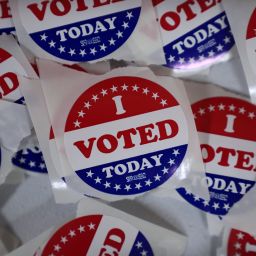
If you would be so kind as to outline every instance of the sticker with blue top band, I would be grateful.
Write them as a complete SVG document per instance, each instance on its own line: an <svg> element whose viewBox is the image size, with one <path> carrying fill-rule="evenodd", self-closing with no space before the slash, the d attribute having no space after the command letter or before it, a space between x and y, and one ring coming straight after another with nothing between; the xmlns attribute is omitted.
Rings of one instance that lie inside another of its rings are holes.
<svg viewBox="0 0 256 256"><path fill-rule="evenodd" d="M201 145L202 154L206 170L206 182L208 186L210 194L210 202L200 198L184 188L177 189L181 196L191 204L206 212L217 215L226 215L232 206L242 199L245 194L255 185L256 169L255 144L256 140L256 136L252 129L256 124L256 109L255 105L241 99L226 97L216 97L202 100L192 105L193 111Z"/></svg>
<svg viewBox="0 0 256 256"><path fill-rule="evenodd" d="M189 1L171 0L173 1L157 0L153 0L157 13L163 42L166 61L166 66L167 66L173 69L190 69L197 68L214 63L225 56L231 50L235 43L227 17L220 3L220 0L212 1L201 1L195 0Z"/></svg>
<svg viewBox="0 0 256 256"><path fill-rule="evenodd" d="M47 169L46 166L41 150L36 146L30 146L32 147L28 147L21 150L16 153L12 160L12 163L16 166L27 171L38 173L47 173Z"/></svg>
<svg viewBox="0 0 256 256"><path fill-rule="evenodd" d="M154 254L150 244L144 234L130 224L120 219L104 215L89 215L87 216L79 217L67 223L61 227L49 238L44 247L41 255L43 256L56 255L54 256L69 255L83 256L86 255L97 255L102 256L106 255L139 256L154 256Z"/></svg>
<svg viewBox="0 0 256 256"><path fill-rule="evenodd" d="M102 1L47 1L35 1L27 0L18 2L20 15L24 27L31 38L42 50L59 59L75 62L93 61L101 59L109 55L119 49L129 39L137 25L140 16L141 8L141 0L126 1L122 0Z"/></svg>
<svg viewBox="0 0 256 256"><path fill-rule="evenodd" d="M182 163L186 153L188 144L188 128L185 115L181 106L168 90L152 81L138 77L121 76L104 80L87 89L76 101L70 111L66 122L64 139L66 154L74 172L92 190L111 195L134 195L146 192L158 187L167 182Z"/></svg>
<svg viewBox="0 0 256 256"><path fill-rule="evenodd" d="M15 30L15 28L12 21L12 17L10 8L8 0L1 0L0 3L0 35L5 35L13 33Z"/></svg>

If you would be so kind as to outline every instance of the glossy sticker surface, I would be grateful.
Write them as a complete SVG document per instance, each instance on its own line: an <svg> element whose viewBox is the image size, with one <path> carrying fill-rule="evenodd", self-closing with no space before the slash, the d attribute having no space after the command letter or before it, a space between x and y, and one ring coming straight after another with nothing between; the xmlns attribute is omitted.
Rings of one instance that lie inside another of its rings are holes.
<svg viewBox="0 0 256 256"><path fill-rule="evenodd" d="M56 231L46 244L43 250L42 256L47 256L51 255L60 256L64 255L68 256L101 255L140 256L154 256L153 252L149 243L143 234L134 227L127 223L119 219L113 217L101 215L89 215L91 216L86 216L75 219L66 224Z"/></svg>
<svg viewBox="0 0 256 256"><path fill-rule="evenodd" d="M178 190L182 197L195 206L207 212L218 215L224 215L228 213L229 209L245 195L255 184L256 167L255 146L256 136L252 129L256 124L256 107L250 103L236 98L224 97L216 97L202 100L192 105L192 109L195 117L196 126L199 134L199 139L201 144L201 148L206 170L206 180L210 194L210 201L206 201L191 193L183 188Z"/></svg>
<svg viewBox="0 0 256 256"><path fill-rule="evenodd" d="M152 81L137 77L115 77L100 82L94 85L87 90L77 99L69 113L66 123L64 139L66 153L73 170L80 178L85 183L95 190L114 195L132 195L146 192L163 184L174 174L182 162L187 150L188 138L188 128L185 116L182 108L172 94L161 86Z"/></svg>
<svg viewBox="0 0 256 256"><path fill-rule="evenodd" d="M93 0L87 1L40 1L26 0L24 1L19 1L19 13L24 27L31 38L41 49L53 56L67 61L80 62L96 60L100 59L114 52L124 44L129 38L133 32L139 19L141 10L141 0L126 1L118 0L114 0L105 2Z"/></svg>

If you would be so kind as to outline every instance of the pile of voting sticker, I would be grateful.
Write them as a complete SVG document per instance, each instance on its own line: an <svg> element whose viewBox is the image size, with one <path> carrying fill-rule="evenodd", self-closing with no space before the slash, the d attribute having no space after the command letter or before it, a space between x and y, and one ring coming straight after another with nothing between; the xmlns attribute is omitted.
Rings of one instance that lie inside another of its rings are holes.
<svg viewBox="0 0 256 256"><path fill-rule="evenodd" d="M255 63L256 45L256 0L48 0L0 0L0 186L4 189L14 184L19 185L27 180L35 178L48 180L55 203L63 206L72 205L73 215L63 221L50 222L50 228L41 229L28 241L21 243L15 231L0 224L0 254L12 256L140 256L256 256L256 149L256 67ZM176 213L186 209L199 215L204 221L206 233L210 236L212 252L208 255L190 253L188 249L191 244L190 236L184 231L182 222L165 224L140 214L143 200L148 197L158 199L159 203L164 199L166 211L170 203L177 202ZM208 82L200 82L222 63L228 64L234 58L240 58L246 79L243 85L247 87L251 97L232 91L232 84L227 88ZM116 207L122 202L132 205L137 210L126 212ZM16 179L21 174L24 179Z"/></svg>

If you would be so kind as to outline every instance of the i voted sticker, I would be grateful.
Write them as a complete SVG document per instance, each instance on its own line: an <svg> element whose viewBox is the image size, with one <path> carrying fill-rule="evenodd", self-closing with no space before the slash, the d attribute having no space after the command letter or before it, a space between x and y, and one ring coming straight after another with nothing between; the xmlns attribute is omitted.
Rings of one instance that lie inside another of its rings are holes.
<svg viewBox="0 0 256 256"><path fill-rule="evenodd" d="M8 0L0 0L0 35L7 34L9 34L15 31L15 28L12 21L12 17L10 8Z"/></svg>
<svg viewBox="0 0 256 256"><path fill-rule="evenodd" d="M227 256L255 256L256 254L256 238L255 234L254 236L245 232L239 230L233 229L232 229L229 236L228 243L227 252Z"/></svg>
<svg viewBox="0 0 256 256"><path fill-rule="evenodd" d="M154 254L152 249L146 237L137 229L128 223L114 217L102 215L90 215L75 219L69 222L56 231L46 244L41 255L44 256L60 256L64 255L69 256L77 255L76 256L94 255L105 256L103 255L130 256L153 256Z"/></svg>
<svg viewBox="0 0 256 256"><path fill-rule="evenodd" d="M28 147L21 150L16 153L12 160L12 163L16 166L20 168L31 172L40 173L47 173L47 170L46 165L44 160L43 155L40 149L36 146L31 146L33 147Z"/></svg>
<svg viewBox="0 0 256 256"><path fill-rule="evenodd" d="M202 100L192 105L192 108L201 145L202 154L205 165L206 173L206 180L210 194L210 201L206 201L183 188L177 190L181 196L193 205L207 212L218 215L223 215L227 214L230 208L237 202L255 185L256 167L255 148L256 136L252 129L256 124L256 109L255 105L240 99L228 97L215 97Z"/></svg>
<svg viewBox="0 0 256 256"><path fill-rule="evenodd" d="M187 151L188 141L188 128L186 118L181 106L171 93L161 86L152 81L139 77L119 76L104 80L92 86L79 96L69 112L65 127L64 140L66 154L74 173L92 190L113 195L133 195L145 192L158 187L168 181L181 164Z"/></svg>
<svg viewBox="0 0 256 256"><path fill-rule="evenodd" d="M24 104L24 98L21 93L19 86L19 81L17 75L18 70L22 73L24 73L25 72L23 68L15 58L8 52L2 48L0 46L0 99L4 99L9 100L16 103L23 104Z"/></svg>
<svg viewBox="0 0 256 256"><path fill-rule="evenodd" d="M157 12L159 24L163 41L166 61L167 66L174 69L185 69L198 68L215 62L224 55L231 50L235 43L231 31L225 12L220 4L221 0L211 1L201 1L197 0L189 1L171 0L173 1L163 0L153 0Z"/></svg>
<svg viewBox="0 0 256 256"><path fill-rule="evenodd" d="M59 59L75 62L81 62L97 60L105 57L114 52L124 44L129 38L135 29L139 19L141 10L141 0L125 1L120 0L104 1L98 1L94 0L88 1L81 1L77 0L73 1L41 1L26 0L22 1L18 1L19 14L21 18L22 24L29 35L36 45L49 54Z"/></svg>

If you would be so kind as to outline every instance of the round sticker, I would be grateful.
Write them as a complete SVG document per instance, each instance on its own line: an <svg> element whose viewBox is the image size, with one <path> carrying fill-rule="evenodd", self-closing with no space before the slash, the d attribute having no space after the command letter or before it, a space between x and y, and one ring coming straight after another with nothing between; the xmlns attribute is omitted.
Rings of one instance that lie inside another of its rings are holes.
<svg viewBox="0 0 256 256"><path fill-rule="evenodd" d="M56 231L46 244L42 252L42 256L60 256L64 255L68 256L103 255L142 256L154 256L153 252L149 243L143 234L134 227L127 223L119 219L113 217L102 215L89 215L91 216L86 216L75 219L69 222Z"/></svg>
<svg viewBox="0 0 256 256"><path fill-rule="evenodd" d="M242 231L234 229L232 229L228 240L228 248L227 256L255 256L256 254L256 236L251 235Z"/></svg>
<svg viewBox="0 0 256 256"><path fill-rule="evenodd" d="M0 46L0 99L4 99L9 100L16 103L23 104L24 104L24 97L23 97L19 88L19 83L17 75L16 76L17 72L24 73L25 73L24 69L22 67L13 56L2 48Z"/></svg>
<svg viewBox="0 0 256 256"><path fill-rule="evenodd" d="M14 165L25 170L37 173L47 173L47 170L46 165L44 160L43 155L40 149L36 146L33 147L25 148L17 152L15 156L13 157L12 162Z"/></svg>
<svg viewBox="0 0 256 256"><path fill-rule="evenodd" d="M118 0L106 1L77 1L41 1L25 0L18 3L21 20L24 27L31 38L41 49L53 56L67 61L80 62L91 61L100 59L114 52L126 42L133 32L139 19L141 10L141 0L125 1Z"/></svg>
<svg viewBox="0 0 256 256"><path fill-rule="evenodd" d="M174 69L188 69L199 68L215 62L232 49L235 43L232 35L230 26L228 22L227 17L219 1L212 1L210 4L209 1L186 1L174 0L170 1L164 0L153 0L154 4L157 11L160 29L163 41L166 61L167 66Z"/></svg>
<svg viewBox="0 0 256 256"><path fill-rule="evenodd" d="M233 205L241 199L255 184L256 167L255 150L256 135L251 128L256 125L256 109L255 105L241 99L226 97L216 97L202 100L192 105L192 109L195 117L196 126L201 144L201 148L206 171L206 180L210 194L210 201L206 201L200 198L183 188L177 190L188 202L197 207L212 214L225 215Z"/></svg>
<svg viewBox="0 0 256 256"><path fill-rule="evenodd" d="M132 195L146 192L163 184L173 175L182 162L187 150L188 138L188 128L185 116L182 108L172 94L161 86L147 79L136 77L114 77L95 84L80 95L69 112L65 127L64 142L67 157L73 170L80 178L91 189L113 195Z"/></svg>
<svg viewBox="0 0 256 256"><path fill-rule="evenodd" d="M0 3L0 35L9 34L15 31L14 25L13 25L11 12L8 0L1 0Z"/></svg>

